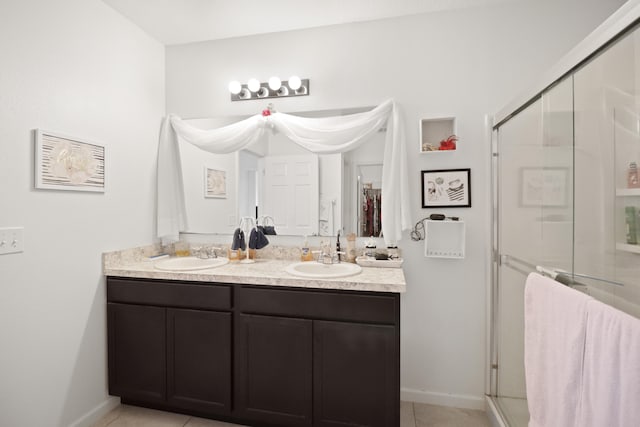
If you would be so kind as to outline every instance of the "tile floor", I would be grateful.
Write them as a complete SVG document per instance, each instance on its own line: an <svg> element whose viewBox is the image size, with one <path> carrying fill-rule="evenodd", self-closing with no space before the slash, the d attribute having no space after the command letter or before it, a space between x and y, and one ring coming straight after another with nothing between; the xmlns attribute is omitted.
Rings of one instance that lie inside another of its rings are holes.
<svg viewBox="0 0 640 427"><path fill-rule="evenodd" d="M119 405L92 427L233 427L238 425L172 413L125 405ZM484 411L446 407L419 403L401 402L401 427L489 427L490 423Z"/></svg>

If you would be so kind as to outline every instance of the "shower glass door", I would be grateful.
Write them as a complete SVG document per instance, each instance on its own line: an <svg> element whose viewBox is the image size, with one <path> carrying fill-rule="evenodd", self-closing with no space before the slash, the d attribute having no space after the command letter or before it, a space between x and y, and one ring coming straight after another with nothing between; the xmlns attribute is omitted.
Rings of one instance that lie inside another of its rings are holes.
<svg viewBox="0 0 640 427"><path fill-rule="evenodd" d="M492 392L494 400L510 426L527 426L529 417L527 409L524 367L524 285L526 276L538 266L548 266L572 271L573 242L573 82L571 77L558 83L496 130L497 154L495 159L497 227L494 243L498 256L494 289L494 353L492 357Z"/></svg>
<svg viewBox="0 0 640 427"><path fill-rule="evenodd" d="M629 173L633 163L640 165L640 30L634 29L575 73L575 96L576 168L575 269L576 279L585 285L590 295L636 317L640 317L640 188L631 181Z"/></svg>
<svg viewBox="0 0 640 427"><path fill-rule="evenodd" d="M640 161L640 30L636 26L599 51L567 77L557 82L494 130L494 249L492 313L491 397L508 425L514 427L526 426L528 422L524 368L524 287L526 276L538 266L569 272L575 281L573 287L634 316L640 317L640 184L634 181Z"/></svg>

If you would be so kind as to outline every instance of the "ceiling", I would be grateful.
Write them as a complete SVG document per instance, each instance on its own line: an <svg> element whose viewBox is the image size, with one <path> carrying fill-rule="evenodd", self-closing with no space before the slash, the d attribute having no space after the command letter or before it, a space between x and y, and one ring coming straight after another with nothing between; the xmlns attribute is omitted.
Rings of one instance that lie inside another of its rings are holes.
<svg viewBox="0 0 640 427"><path fill-rule="evenodd" d="M366 21L446 10L483 6L496 3L512 2L524 0L272 0L266 1L244 0L102 0L130 20L154 38L166 45L179 44L308 28L354 22Z"/></svg>

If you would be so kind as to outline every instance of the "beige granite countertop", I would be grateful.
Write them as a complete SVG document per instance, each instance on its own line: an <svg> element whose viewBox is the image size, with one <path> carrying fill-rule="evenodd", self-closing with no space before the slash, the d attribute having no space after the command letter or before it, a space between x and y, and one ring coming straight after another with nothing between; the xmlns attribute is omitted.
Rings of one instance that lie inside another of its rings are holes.
<svg viewBox="0 0 640 427"><path fill-rule="evenodd" d="M199 281L238 284L245 284L310 288L402 293L406 291L406 283L402 268L386 268L362 267L362 273L352 276L328 279L313 279L297 277L285 272L285 267L297 261L290 259L257 259L255 263L249 264L242 264L238 262L231 262L222 266L204 270L190 271L164 271L154 268L154 261L147 259L151 255L158 252L151 246L103 254L103 275L108 276L173 280Z"/></svg>

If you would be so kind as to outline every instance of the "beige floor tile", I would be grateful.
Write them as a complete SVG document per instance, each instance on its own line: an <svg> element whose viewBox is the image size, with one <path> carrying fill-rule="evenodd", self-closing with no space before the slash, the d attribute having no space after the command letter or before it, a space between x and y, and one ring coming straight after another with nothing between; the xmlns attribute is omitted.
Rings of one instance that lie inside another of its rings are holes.
<svg viewBox="0 0 640 427"><path fill-rule="evenodd" d="M120 415L107 426L110 427L182 427L186 424L190 417L186 415L172 413L125 405L121 405Z"/></svg>
<svg viewBox="0 0 640 427"><path fill-rule="evenodd" d="M103 416L99 421L92 425L92 427L106 427L120 416L122 409L122 405L119 405Z"/></svg>
<svg viewBox="0 0 640 427"><path fill-rule="evenodd" d="M243 427L237 424L232 424L220 421L213 420L193 417L188 422L184 427L234 427L238 426Z"/></svg>
<svg viewBox="0 0 640 427"><path fill-rule="evenodd" d="M416 424L417 427L490 427L489 421L484 411L447 407L418 403L414 403L414 409Z"/></svg>
<svg viewBox="0 0 640 427"><path fill-rule="evenodd" d="M401 401L400 406L400 427L416 427L413 404L412 402Z"/></svg>

